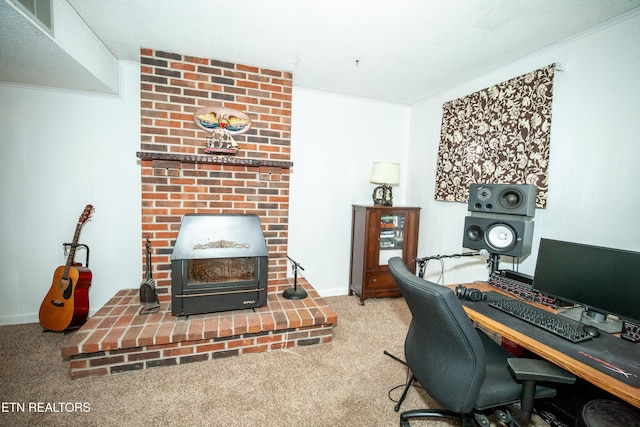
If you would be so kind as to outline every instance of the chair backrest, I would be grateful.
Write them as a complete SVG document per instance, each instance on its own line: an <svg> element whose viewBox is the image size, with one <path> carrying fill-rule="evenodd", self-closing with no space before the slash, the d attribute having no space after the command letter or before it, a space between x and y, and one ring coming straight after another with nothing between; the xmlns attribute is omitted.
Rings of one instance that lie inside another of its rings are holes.
<svg viewBox="0 0 640 427"><path fill-rule="evenodd" d="M418 381L430 396L449 410L460 413L470 413L476 403L486 372L486 363L484 345L453 290L419 278L410 272L400 257L394 257L389 260L388 266L412 314L412 318L405 341L405 357L408 365Z"/></svg>

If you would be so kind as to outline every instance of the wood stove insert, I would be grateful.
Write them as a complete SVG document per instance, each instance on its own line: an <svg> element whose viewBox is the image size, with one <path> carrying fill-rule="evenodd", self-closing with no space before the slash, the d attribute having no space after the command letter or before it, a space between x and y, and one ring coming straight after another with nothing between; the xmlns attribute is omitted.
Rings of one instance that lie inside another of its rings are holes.
<svg viewBox="0 0 640 427"><path fill-rule="evenodd" d="M267 296L268 260L267 248L259 218L255 215L227 214L187 214L183 218L171 259L172 275L172 314L178 316L258 307L266 304Z"/></svg>

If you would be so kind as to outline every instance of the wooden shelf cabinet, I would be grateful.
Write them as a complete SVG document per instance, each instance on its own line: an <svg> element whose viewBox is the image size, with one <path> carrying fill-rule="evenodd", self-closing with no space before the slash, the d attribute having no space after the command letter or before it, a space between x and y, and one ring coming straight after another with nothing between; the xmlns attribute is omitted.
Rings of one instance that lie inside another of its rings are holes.
<svg viewBox="0 0 640 427"><path fill-rule="evenodd" d="M357 294L362 305L367 298L399 297L401 293L389 271L387 264L389 259L396 256L401 256L411 271L415 273L415 265L414 260L417 256L417 249L420 207L373 206L353 205L352 218L351 253L349 295Z"/></svg>

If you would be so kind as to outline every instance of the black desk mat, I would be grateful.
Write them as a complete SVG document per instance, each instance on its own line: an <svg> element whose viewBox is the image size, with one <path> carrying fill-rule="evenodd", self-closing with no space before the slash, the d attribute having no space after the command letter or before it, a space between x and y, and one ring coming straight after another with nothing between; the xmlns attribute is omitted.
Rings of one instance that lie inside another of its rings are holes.
<svg viewBox="0 0 640 427"><path fill-rule="evenodd" d="M580 343L574 343L557 336L538 327L489 306L488 303L491 299L504 298L501 294L489 292L487 301L473 302L461 300L464 305L508 327L526 335L566 355L598 370L635 388L640 388L640 344L635 344L604 332L599 336ZM578 322L562 318L570 323L578 325Z"/></svg>

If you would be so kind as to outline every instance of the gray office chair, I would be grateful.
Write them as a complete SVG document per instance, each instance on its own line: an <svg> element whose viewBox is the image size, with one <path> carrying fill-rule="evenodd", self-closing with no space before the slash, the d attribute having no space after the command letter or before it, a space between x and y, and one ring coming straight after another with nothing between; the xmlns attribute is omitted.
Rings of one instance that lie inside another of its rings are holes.
<svg viewBox="0 0 640 427"><path fill-rule="evenodd" d="M562 369L544 360L515 358L498 344L473 326L453 290L419 278L410 272L400 257L389 259L389 269L409 307L412 317L404 346L406 362L412 374L396 407L397 412L412 383L416 380L434 400L447 409L441 410L429 409L404 411L400 417L400 426L409 426L409 419L429 417L457 419L465 426L477 425L490 426L484 411L494 409L498 417L508 425L517 426L517 422L505 406L517 402L521 404L520 416L526 421L530 420L534 398L554 397L555 389L540 385L536 386L536 382L574 383L575 377Z"/></svg>

